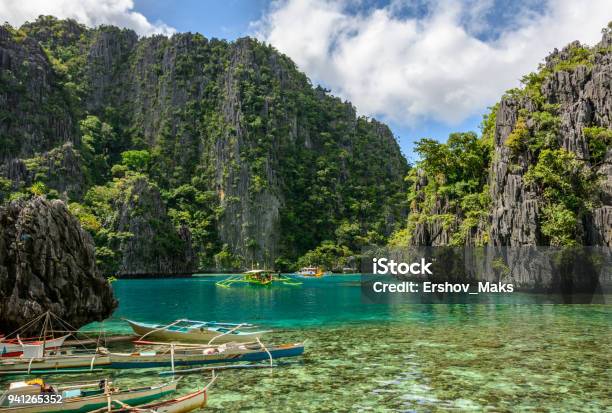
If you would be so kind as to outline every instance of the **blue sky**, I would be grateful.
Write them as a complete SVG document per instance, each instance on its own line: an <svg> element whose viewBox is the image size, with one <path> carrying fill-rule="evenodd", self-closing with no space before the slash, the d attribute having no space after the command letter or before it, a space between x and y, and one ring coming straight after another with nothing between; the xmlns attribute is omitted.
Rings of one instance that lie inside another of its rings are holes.
<svg viewBox="0 0 612 413"><path fill-rule="evenodd" d="M232 40L244 36L253 34L252 23L262 18L270 8L270 0L230 0L222 2L212 1L182 0L178 3L155 0L135 0L133 8L146 16L151 21L161 21L173 27L180 32L198 32L203 34L207 37L223 38ZM403 152L410 159L415 159L412 149L413 142L423 137L434 138L444 140L450 132L471 130L478 131L482 117L481 113L469 117L458 123L450 125L434 120L428 120L411 125L405 125L377 115L388 123L397 137ZM380 7L388 6L389 1L375 1L352 5L352 13L362 12ZM407 14L413 14L413 11L403 11ZM422 7L418 13L425 13Z"/></svg>
<svg viewBox="0 0 612 413"><path fill-rule="evenodd" d="M208 37L224 38L232 40L248 34L250 23L261 18L269 3L269 0L235 0L213 1L207 0L203 1L193 0L168 1L152 0L134 0L134 9L146 16L151 21L161 21L175 28L180 32L198 32Z"/></svg>
<svg viewBox="0 0 612 413"><path fill-rule="evenodd" d="M601 38L600 30L612 17L612 0L589 0L588 5L574 0L208 0L182 0L173 2L164 0L65 0L59 1L37 0L20 1L0 0L0 16L16 27L43 14L75 19L90 26L109 24L131 28L143 36L159 33L170 35L176 32L199 32L206 36L229 39L250 35L269 43L292 58L314 83L330 89L333 94L353 103L359 114L377 118L389 124L398 139L403 152L409 159L414 160L413 143L423 137L445 140L450 132L477 130L483 115L507 89L518 86L520 77L534 70L548 53L574 40L593 45Z"/></svg>

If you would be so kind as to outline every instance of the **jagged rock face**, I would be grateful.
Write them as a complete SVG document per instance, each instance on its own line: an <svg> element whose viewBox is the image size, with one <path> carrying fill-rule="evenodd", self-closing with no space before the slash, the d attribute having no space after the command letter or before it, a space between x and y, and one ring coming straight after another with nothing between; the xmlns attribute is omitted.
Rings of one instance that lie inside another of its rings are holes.
<svg viewBox="0 0 612 413"><path fill-rule="evenodd" d="M494 203L491 221L491 240L494 245L520 246L525 245L541 245L542 239L539 227L539 197L533 189L524 184L523 178L528 168L534 161L527 152L519 155L518 160L512 161L511 151L505 143L516 123L520 109L525 109L529 113L535 109L529 101L521 102L513 98L503 98L499 106L495 136L495 153L491 176L491 195ZM578 159L589 161L589 151L583 128L591 125L612 128L612 53L600 53L595 55L595 60L591 66L579 66L570 71L554 71L542 84L542 93L547 103L560 105L559 114L561 120L559 133L560 147L575 153ZM612 245L612 151L608 150L604 163L595 167L602 176L601 195L601 205L592 211L592 216L583 223L584 245ZM556 51L546 59L546 64L550 69L555 58L565 58L570 47L578 47L580 43L573 43L561 51ZM606 32L599 46L606 47L611 43L612 35Z"/></svg>
<svg viewBox="0 0 612 413"><path fill-rule="evenodd" d="M29 186L43 177L47 185L58 191L64 198L77 199L81 197L87 185L87 179L85 175L82 156L70 141L60 146L52 149L34 158L26 159L13 158L4 164L0 164L0 175L4 175L13 182L15 186Z"/></svg>
<svg viewBox="0 0 612 413"><path fill-rule="evenodd" d="M0 25L0 81L1 85L0 94L0 160L4 161L15 157L29 157L37 153L45 152L64 142L76 142L77 138L74 121L69 102L61 89L57 84L57 77L44 51L34 39L26 37L16 42L6 28Z"/></svg>
<svg viewBox="0 0 612 413"><path fill-rule="evenodd" d="M319 88L315 89L290 59L270 47L248 38L228 42L189 33L139 38L133 31L107 26L91 29L74 22L45 17L21 27L33 48L24 50L11 34L0 45L25 57L42 51L39 42L50 56L59 56L69 73L58 82L64 85L75 84L74 120L90 114L111 125L121 141L113 153L94 154L109 161L109 168L120 159L120 152L130 149L148 149L155 157L156 168L149 178L166 193L185 184L197 187L199 191L217 193L213 205L221 211L214 218L214 248L194 246L199 257L205 248L208 258L222 247L249 265L255 263L272 266L278 256L294 259L326 240L334 239L336 230L342 222L359 221L365 234L369 231L389 235L406 216L404 196L397 202L405 188L404 178L408 166L391 131L382 123L358 117L350 103L341 101ZM21 180L28 185L35 174L24 159L35 153L40 157L67 141L73 141L82 158L91 158L72 135L54 135L53 143L29 145L26 152L11 151L0 165L0 175ZM47 184L65 198L79 202L92 183L85 180L64 178ZM122 243L121 255L138 257L138 244ZM56 60L49 61L42 53L41 62L50 72L49 82L55 86L58 79L52 76ZM123 269L128 272L142 271L143 267L127 259ZM65 175L79 176L76 169L64 165ZM137 226L147 234L157 233L155 228ZM96 184L110 181L110 170ZM366 227L375 214L376 229ZM27 75L23 81L37 83L36 78ZM156 268L168 268L174 265L157 263Z"/></svg>
<svg viewBox="0 0 612 413"><path fill-rule="evenodd" d="M172 225L168 217L158 189L150 184L145 178L138 178L127 187L116 201L115 206L117 213L111 227L119 233L128 233L132 235L122 240L119 249L122 253L120 266L118 272L122 274L177 274L190 272L194 265L194 257L191 248L191 236L187 228L183 228L178 234Z"/></svg>
<svg viewBox="0 0 612 413"><path fill-rule="evenodd" d="M430 220L418 223L415 227L412 235L410 239L410 244L414 246L441 246L450 244L452 231L456 230L459 221L457 217L452 223L445 225L440 219ZM432 209L427 212L433 216L454 213L448 206L448 202L444 199L438 198ZM428 183L428 177L420 170L420 175L416 185L415 190L419 195L419 201L423 202L423 192Z"/></svg>
<svg viewBox="0 0 612 413"><path fill-rule="evenodd" d="M9 333L45 311L50 310L76 328L93 321L100 321L109 316L117 304L109 284L96 268L93 239L82 229L77 219L69 213L63 202L58 200L50 201L38 197L28 201L15 201L0 209L0 330Z"/></svg>
<svg viewBox="0 0 612 413"><path fill-rule="evenodd" d="M612 131L612 34L604 30L603 40L597 45L587 50L580 43L575 42L547 57L545 66L531 78L527 77L524 90L510 91L502 98L494 114L495 120L480 141L488 145L492 142L492 152L489 158L487 185L479 189L490 195L490 205L483 210L476 223L468 220L455 196L451 201L440 193L434 194L434 199L427 198L427 186L439 177L428 176L420 170L414 185L413 217L417 217L409 238L411 245L485 245L518 247L550 244L551 240L543 234L543 223L551 217L547 210L546 188L528 182L538 164L542 146L568 151L583 165L594 170L600 179L596 190L588 190L597 200L589 199L590 206L580 213L574 239L579 245L596 246L612 246L612 151L608 143L607 154L591 154L586 128ZM588 59L578 60L576 53L588 53Z"/></svg>
<svg viewBox="0 0 612 413"><path fill-rule="evenodd" d="M523 184L522 178L529 165L534 160L526 156L520 156L518 161L514 160L510 149L505 144L507 138L513 129L518 117L519 103L512 99L502 99L497 115L495 135L495 154L490 176L491 182L491 193L494 205L492 210L491 223L491 239L494 245L514 246L527 245L541 245L538 229L538 195Z"/></svg>

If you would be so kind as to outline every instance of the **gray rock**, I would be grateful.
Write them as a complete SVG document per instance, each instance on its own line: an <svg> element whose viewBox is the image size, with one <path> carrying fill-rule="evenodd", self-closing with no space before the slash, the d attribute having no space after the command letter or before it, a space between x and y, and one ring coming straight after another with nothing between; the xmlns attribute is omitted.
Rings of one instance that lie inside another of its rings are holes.
<svg viewBox="0 0 612 413"><path fill-rule="evenodd" d="M15 201L0 209L0 329L7 334L37 316L49 310L77 328L90 322L103 320L111 314L117 304L109 284L96 268L93 239L82 229L77 219L70 214L62 201L49 201L43 198L35 198L29 201Z"/></svg>

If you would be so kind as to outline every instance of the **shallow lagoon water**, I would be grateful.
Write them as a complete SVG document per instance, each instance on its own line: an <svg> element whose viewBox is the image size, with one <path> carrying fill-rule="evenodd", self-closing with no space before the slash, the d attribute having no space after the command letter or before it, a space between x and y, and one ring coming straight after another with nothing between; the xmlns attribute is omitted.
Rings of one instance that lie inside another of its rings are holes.
<svg viewBox="0 0 612 413"><path fill-rule="evenodd" d="M199 277L188 279L120 280L113 285L121 304L112 319L102 324L89 325L86 329L104 329L114 333L130 331L120 317L144 321L170 322L178 318L252 322L277 329L266 341L275 343L306 340L306 355L275 369L222 371L210 394L208 411L321 411L382 411L431 412L445 411L530 412L609 412L612 380L610 365L612 350L612 307L608 305L547 305L479 304L427 305L409 304L387 305L362 303L358 276L333 276L320 279L306 279L301 287L268 288L241 286L225 289L214 286L219 277ZM118 385L126 386L161 381L157 370L110 371ZM205 384L208 378L205 374L184 377L179 389L182 394ZM56 380L76 380L57 376Z"/></svg>

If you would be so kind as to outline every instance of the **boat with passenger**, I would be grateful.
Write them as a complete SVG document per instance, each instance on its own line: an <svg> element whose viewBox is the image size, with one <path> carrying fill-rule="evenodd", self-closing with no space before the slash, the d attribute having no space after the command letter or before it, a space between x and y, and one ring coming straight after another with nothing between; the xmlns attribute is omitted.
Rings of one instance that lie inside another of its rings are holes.
<svg viewBox="0 0 612 413"><path fill-rule="evenodd" d="M254 286L258 286L269 287L275 285L281 285L298 286L303 283L294 280L289 277L276 273L270 270L260 269L254 269L244 273L241 275L235 275L227 278L216 283L217 286L221 287L228 288L235 284L244 284Z"/></svg>

